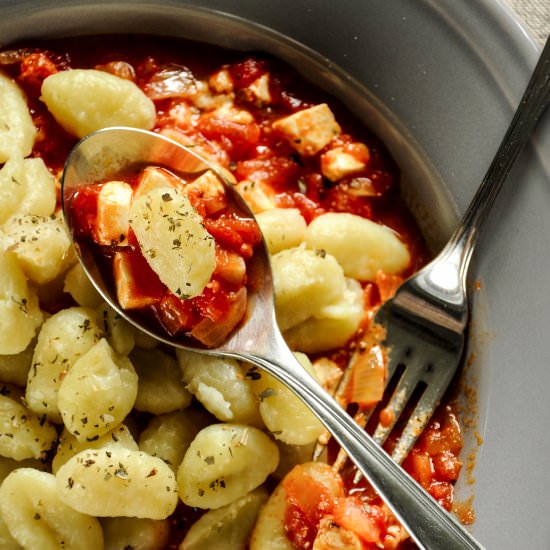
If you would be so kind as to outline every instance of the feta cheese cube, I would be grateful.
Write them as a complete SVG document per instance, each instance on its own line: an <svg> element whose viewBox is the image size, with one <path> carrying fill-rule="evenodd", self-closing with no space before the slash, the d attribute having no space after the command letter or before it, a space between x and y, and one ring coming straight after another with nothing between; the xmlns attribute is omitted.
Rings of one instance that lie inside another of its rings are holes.
<svg viewBox="0 0 550 550"><path fill-rule="evenodd" d="M281 133L295 150L299 153L306 156L311 156L316 154L332 141L342 130L336 121L333 114L328 105L323 103L303 110L278 120L273 123L273 129Z"/></svg>
<svg viewBox="0 0 550 550"><path fill-rule="evenodd" d="M267 185L261 182L255 182L244 180L236 185L236 189L252 211L252 212L256 214L276 207L276 203L275 192Z"/></svg>
<svg viewBox="0 0 550 550"><path fill-rule="evenodd" d="M323 175L332 181L337 181L345 177L353 175L359 172L365 168L369 157L369 153L367 147L363 144L359 143L355 143L348 147L336 147L329 150L321 156L321 170Z"/></svg>
<svg viewBox="0 0 550 550"><path fill-rule="evenodd" d="M98 243L104 245L119 244L125 242L128 233L129 223L128 217L133 193L132 187L128 183L120 181L110 181L103 185L98 195L96 235Z"/></svg>

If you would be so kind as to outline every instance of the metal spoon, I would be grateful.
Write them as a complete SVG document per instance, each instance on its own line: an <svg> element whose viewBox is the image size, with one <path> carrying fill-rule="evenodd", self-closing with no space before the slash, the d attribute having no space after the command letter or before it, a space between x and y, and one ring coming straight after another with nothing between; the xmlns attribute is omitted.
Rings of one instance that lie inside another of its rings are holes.
<svg viewBox="0 0 550 550"><path fill-rule="evenodd" d="M80 261L91 280L104 299L123 317L148 334L161 341L174 346L213 355L230 357L251 363L263 369L285 384L305 402L326 427L373 486L420 547L431 550L441 548L448 550L481 549L481 545L373 441L369 435L334 401L302 367L284 342L275 320L271 268L265 243L255 254L254 279L259 283L249 294L248 313L246 319L224 344L214 349L203 349L193 340L182 337L170 338L160 327L146 326L129 312L120 308L113 290L104 280L91 252L83 243L75 242ZM62 200L66 223L74 239L70 202L73 195L81 186L116 178L126 171L145 165L163 166L178 173L196 174L211 168L225 181L220 172L190 149L157 134L129 128L109 128L90 135L76 145L67 159L62 181ZM227 193L248 216L253 216L231 185L227 183Z"/></svg>

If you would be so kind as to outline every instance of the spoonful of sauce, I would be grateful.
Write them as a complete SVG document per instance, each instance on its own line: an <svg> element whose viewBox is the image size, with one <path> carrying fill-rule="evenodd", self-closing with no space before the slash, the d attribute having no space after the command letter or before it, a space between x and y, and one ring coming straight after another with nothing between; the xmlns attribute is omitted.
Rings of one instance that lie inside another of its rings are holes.
<svg viewBox="0 0 550 550"><path fill-rule="evenodd" d="M179 348L245 361L269 373L298 395L321 421L376 490L421 548L480 549L481 545L372 440L305 370L285 343L275 319L272 277L268 253L253 215L231 184L231 175L203 159L192 150L158 134L130 128L107 128L84 138L73 149L66 163L62 184L62 200L64 215L82 265L98 291L117 312L138 328L160 341ZM228 244L234 255L219 244Z"/></svg>

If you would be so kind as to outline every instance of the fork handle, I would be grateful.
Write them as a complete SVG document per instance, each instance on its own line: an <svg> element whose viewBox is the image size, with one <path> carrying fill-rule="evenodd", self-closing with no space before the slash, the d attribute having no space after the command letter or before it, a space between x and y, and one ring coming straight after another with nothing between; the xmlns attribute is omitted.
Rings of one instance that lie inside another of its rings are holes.
<svg viewBox="0 0 550 550"><path fill-rule="evenodd" d="M496 153L476 193L449 241L440 255L456 265L461 284L465 286L468 267L478 236L480 228L485 220L503 184L507 177L516 158L529 140L538 121L550 102L550 36L544 47L517 109Z"/></svg>
<svg viewBox="0 0 550 550"><path fill-rule="evenodd" d="M266 371L286 385L302 399L330 432L379 494L421 549L428 550L440 549L451 550L483 550L482 546L415 481L398 465L389 456L337 403L302 367L284 342L279 331L274 329L268 349L261 352L226 353L232 357L252 363Z"/></svg>

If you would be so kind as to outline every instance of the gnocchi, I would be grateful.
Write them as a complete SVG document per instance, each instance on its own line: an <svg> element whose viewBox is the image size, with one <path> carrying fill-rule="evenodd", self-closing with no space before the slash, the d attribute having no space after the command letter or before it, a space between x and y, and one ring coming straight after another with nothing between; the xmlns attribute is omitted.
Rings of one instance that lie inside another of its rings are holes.
<svg viewBox="0 0 550 550"><path fill-rule="evenodd" d="M185 384L181 377L179 366L174 357L158 349L150 350L137 349L131 353L131 359L139 379L137 397L134 405L137 410L159 415L183 409L191 403L192 395L186 388Z"/></svg>
<svg viewBox="0 0 550 550"><path fill-rule="evenodd" d="M103 71L88 69L74 69L53 74L44 80L41 90L41 98L57 121L66 131L80 138L92 132L108 126L129 126L146 129L151 129L155 123L156 115L154 104L134 83Z"/></svg>
<svg viewBox="0 0 550 550"><path fill-rule="evenodd" d="M28 284L24 273L18 262L14 253L4 249L0 255L0 354L16 354L25 350L35 335L36 330L41 324L43 316L38 303L37 295Z"/></svg>
<svg viewBox="0 0 550 550"><path fill-rule="evenodd" d="M96 517L131 517L155 519L166 519L174 510L178 500L176 479L172 469L161 459L142 452L116 447L109 447L101 449L82 451L71 458L59 468L56 474L57 493L62 501L76 511Z"/></svg>
<svg viewBox="0 0 550 550"><path fill-rule="evenodd" d="M257 371L252 384L255 392L260 402L259 408L261 416L266 426L275 438L288 444L297 445L306 445L315 442L324 430L323 425L304 403L283 384L267 373ZM310 375L314 376L313 369L309 360L305 354L295 354L299 362Z"/></svg>
<svg viewBox="0 0 550 550"><path fill-rule="evenodd" d="M98 520L80 512L62 502L56 488L56 479L52 474L29 468L21 468L14 471L5 479L0 487L0 513L2 519L8 527L11 536L26 550L34 550L38 548L45 550L58 550L62 548L73 550L103 550L103 533Z"/></svg>
<svg viewBox="0 0 550 550"><path fill-rule="evenodd" d="M354 214L332 212L321 215L311 222L306 231L305 241L310 249L315 250L322 249L334 256L342 267L346 276L355 278L361 281L373 280L379 271L387 273L398 273L404 270L410 263L410 255L406 246L390 228Z"/></svg>
<svg viewBox="0 0 550 550"><path fill-rule="evenodd" d="M0 354L0 381L15 384L19 386L24 387L26 383L29 369L30 370L36 340L32 340L30 344L21 352L13 354Z"/></svg>
<svg viewBox="0 0 550 550"><path fill-rule="evenodd" d="M52 448L57 439L57 433L53 425L33 414L19 401L17 393L9 390L7 386L0 384L0 456L20 460L31 458L37 459L46 457L46 453Z"/></svg>
<svg viewBox="0 0 550 550"><path fill-rule="evenodd" d="M92 308L99 307L102 302L102 299L81 266L80 262L76 262L65 274L63 290L70 294L77 304L84 307L88 307Z"/></svg>
<svg viewBox="0 0 550 550"><path fill-rule="evenodd" d="M101 339L74 363L62 380L58 391L57 404L65 426L79 440L93 441L118 426L132 409L135 403L138 390L138 377L131 362L128 358L116 355L105 339Z"/></svg>
<svg viewBox="0 0 550 550"><path fill-rule="evenodd" d="M75 260L70 238L60 216L52 216L48 217L32 215L14 217L4 224L4 230L6 237L6 244L13 252L26 275L29 279L39 284L43 284L53 280L70 266Z"/></svg>
<svg viewBox="0 0 550 550"><path fill-rule="evenodd" d="M261 229L269 251L272 255L285 249L296 247L302 243L304 239L306 230L306 224L305 220L298 209L290 208L273 208L257 214L256 218Z"/></svg>
<svg viewBox="0 0 550 550"><path fill-rule="evenodd" d="M316 314L288 330L284 333L285 339L292 349L298 349L306 353L317 353L334 349L344 346L357 331L364 316L364 305L363 292L359 283L353 279L347 278L346 283L346 289L341 299L333 303L324 306L318 310Z"/></svg>
<svg viewBox="0 0 550 550"><path fill-rule="evenodd" d="M163 550L168 542L170 527L167 520L157 520L145 518L136 518L118 517L116 518L105 518L101 520L105 540L104 545L104 550Z"/></svg>
<svg viewBox="0 0 550 550"><path fill-rule="evenodd" d="M203 355L183 350L178 350L177 355L183 379L189 390L203 405L210 412L217 418L222 421L250 424L260 428L263 424L259 414L257 402L254 393L245 373L245 369L234 360Z"/></svg>
<svg viewBox="0 0 550 550"><path fill-rule="evenodd" d="M48 217L54 213L56 205L56 189L54 177L50 174L43 160L38 158L25 158L13 155L0 170L0 198L2 206L0 213L0 223L5 223L11 216L20 216L31 215Z"/></svg>
<svg viewBox="0 0 550 550"><path fill-rule="evenodd" d="M178 550L246 550L249 537L257 517L260 508L267 499L267 491L263 488L259 488L219 509L208 511L193 524L180 545Z"/></svg>
<svg viewBox="0 0 550 550"><path fill-rule="evenodd" d="M181 298L187 298L199 295L209 281L215 266L215 252L214 241L203 225L200 217L190 203L188 198L171 187L161 187L137 197L132 204L130 211L130 224L135 233L141 248L147 261L153 270L172 293ZM170 246L164 245L171 242Z"/></svg>
<svg viewBox="0 0 550 550"><path fill-rule="evenodd" d="M276 468L279 460L278 448L270 438L257 428L245 425L225 423L210 425L199 432L190 445L177 471L177 478L180 498L187 505L202 508L216 509L231 503L262 484Z"/></svg>
<svg viewBox="0 0 550 550"><path fill-rule="evenodd" d="M315 314L323 307L337 300L344 294L346 285L343 270L334 257L323 250L310 250L300 247L280 251L272 257L272 265L275 294L275 303L279 327L283 331L287 330Z"/></svg>
<svg viewBox="0 0 550 550"><path fill-rule="evenodd" d="M0 72L0 95L2 98L0 105L0 163L4 163L14 157L26 157L31 153L35 138L36 132L31 116L28 109L25 96L21 89L15 82L2 72Z"/></svg>
<svg viewBox="0 0 550 550"><path fill-rule="evenodd" d="M58 391L64 377L75 362L98 342L103 335L97 324L97 316L95 312L84 308L72 307L60 311L48 319L41 328L34 351L31 368L28 374L25 397L30 409L37 414L45 414L51 421L62 423L57 401Z"/></svg>
<svg viewBox="0 0 550 550"><path fill-rule="evenodd" d="M55 455L52 461L52 472L55 474L64 463L77 454L86 450L97 449L101 449L109 447L120 447L135 451L139 450L138 445L127 426L121 425L92 441L78 439L65 428L59 438Z"/></svg>
<svg viewBox="0 0 550 550"><path fill-rule="evenodd" d="M189 407L183 411L177 411L153 417L141 433L139 440L139 449L151 455L161 458L175 470L179 467L189 446L199 431L208 425L213 423L213 418L202 410Z"/></svg>
<svg viewBox="0 0 550 550"><path fill-rule="evenodd" d="M106 339L116 353L123 356L128 355L134 348L136 341L136 330L123 318L114 310L104 302L98 309L100 325L104 331Z"/></svg>

